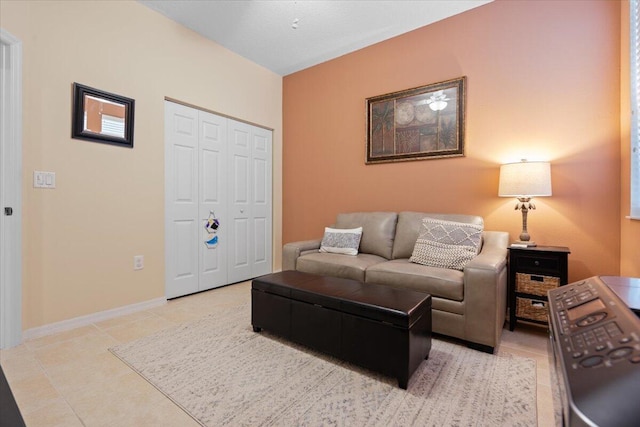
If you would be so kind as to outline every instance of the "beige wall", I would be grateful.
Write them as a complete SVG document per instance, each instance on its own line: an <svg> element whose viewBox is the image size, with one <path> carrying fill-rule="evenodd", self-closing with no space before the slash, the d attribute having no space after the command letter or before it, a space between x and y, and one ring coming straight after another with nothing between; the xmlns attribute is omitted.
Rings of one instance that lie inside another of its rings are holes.
<svg viewBox="0 0 640 427"><path fill-rule="evenodd" d="M620 138L620 3L608 1L497 1L339 58L285 77L283 85L284 143L283 174L283 242L322 236L323 227L332 223L338 212L368 210L452 212L483 215L487 229L508 231L515 240L521 229L521 215L513 210L515 200L497 197L499 164L523 158L552 161L553 197L534 199L538 209L529 214L529 232L538 244L570 247L569 278L573 280L599 274L619 274L621 233ZM364 165L366 129L365 98L459 77L467 75L466 157L372 165ZM623 238L636 249L639 239Z"/></svg>
<svg viewBox="0 0 640 427"><path fill-rule="evenodd" d="M274 264L280 266L281 228L282 83L281 77L201 37L146 7L134 1L1 1L0 6L0 26L23 42L23 169L23 328L27 329L96 312L154 299L164 295L164 98L169 97L274 129ZM135 147L131 149L71 139L71 98L73 81L135 99ZM45 190L32 188L33 170L56 171L57 189ZM145 255L145 270L133 271L133 255Z"/></svg>
<svg viewBox="0 0 640 427"><path fill-rule="evenodd" d="M626 218L630 211L630 125L631 121L630 106L629 32L629 1L621 1L621 8L621 118L621 189L621 247L620 274L624 276L640 277L640 221Z"/></svg>

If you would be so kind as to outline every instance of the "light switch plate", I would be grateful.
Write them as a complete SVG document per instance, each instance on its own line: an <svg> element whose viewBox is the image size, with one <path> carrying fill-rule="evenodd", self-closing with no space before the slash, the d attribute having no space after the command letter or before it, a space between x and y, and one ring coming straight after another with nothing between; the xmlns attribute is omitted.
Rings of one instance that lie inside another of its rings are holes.
<svg viewBox="0 0 640 427"><path fill-rule="evenodd" d="M56 176L55 172L38 171L34 171L33 176L33 188L43 188L56 189Z"/></svg>

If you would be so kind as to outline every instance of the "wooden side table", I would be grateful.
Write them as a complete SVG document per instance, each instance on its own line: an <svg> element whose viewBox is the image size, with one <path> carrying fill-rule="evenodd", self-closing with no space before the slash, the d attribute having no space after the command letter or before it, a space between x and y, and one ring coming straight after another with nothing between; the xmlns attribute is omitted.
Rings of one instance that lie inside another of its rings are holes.
<svg viewBox="0 0 640 427"><path fill-rule="evenodd" d="M509 330L513 331L518 320L548 325L547 291L567 284L568 280L568 255L570 251L568 247L546 246L538 246L523 248L509 247L509 254L508 302L509 310Z"/></svg>

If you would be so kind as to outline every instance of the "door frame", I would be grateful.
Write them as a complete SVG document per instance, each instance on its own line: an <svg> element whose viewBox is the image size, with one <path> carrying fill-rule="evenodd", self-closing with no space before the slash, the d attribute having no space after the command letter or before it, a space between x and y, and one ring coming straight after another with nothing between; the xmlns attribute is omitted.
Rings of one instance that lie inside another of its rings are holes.
<svg viewBox="0 0 640 427"><path fill-rule="evenodd" d="M9 62L5 72L0 69L0 86L3 92L0 96L2 129L0 133L0 160L4 163L0 180L1 197L0 204L0 348L5 349L21 344L22 335L22 163L22 42L0 27L0 55ZM12 216L5 216L4 207L10 207L14 210Z"/></svg>

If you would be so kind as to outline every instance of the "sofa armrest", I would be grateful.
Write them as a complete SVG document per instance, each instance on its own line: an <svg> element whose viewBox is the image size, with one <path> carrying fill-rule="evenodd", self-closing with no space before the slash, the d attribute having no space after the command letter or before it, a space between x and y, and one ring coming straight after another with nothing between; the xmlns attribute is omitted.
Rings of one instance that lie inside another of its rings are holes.
<svg viewBox="0 0 640 427"><path fill-rule="evenodd" d="M506 267L507 259L507 248L509 244L509 234L506 232L492 231L483 231L483 244L479 254L465 266L465 275L468 268L469 269L488 269L496 271Z"/></svg>
<svg viewBox="0 0 640 427"><path fill-rule="evenodd" d="M307 251L319 250L322 241L318 239L316 240L310 240L287 243L283 247L282 271L297 269L296 268L296 262L298 257L303 253Z"/></svg>
<svg viewBox="0 0 640 427"><path fill-rule="evenodd" d="M507 293L507 249L509 242L508 232L486 231L483 234L483 246L481 252L465 266L464 273L465 334L467 340L494 348L499 342L506 315Z"/></svg>

